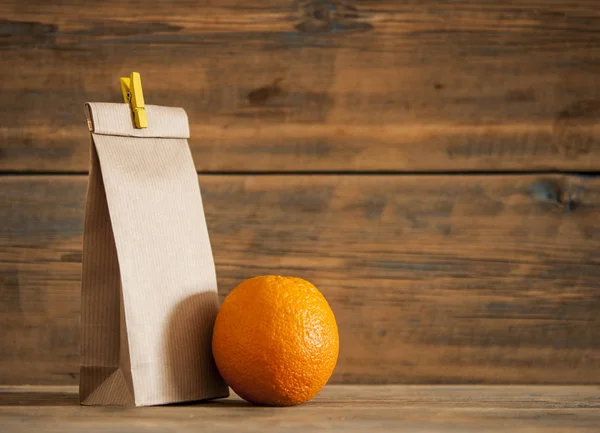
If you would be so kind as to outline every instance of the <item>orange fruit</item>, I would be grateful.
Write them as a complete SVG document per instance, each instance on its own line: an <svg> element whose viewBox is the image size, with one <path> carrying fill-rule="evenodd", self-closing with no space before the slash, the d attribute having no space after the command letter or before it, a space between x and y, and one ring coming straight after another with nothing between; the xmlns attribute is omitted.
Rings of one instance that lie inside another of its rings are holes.
<svg viewBox="0 0 600 433"><path fill-rule="evenodd" d="M324 296L310 283L300 278L276 276L261 276L246 280L231 291L224 301L217 316L214 328L212 344L213 353L218 369L227 383L240 397L254 404L276 406L289 406L303 403L314 397L327 383L336 365L339 348L338 330L334 315Z"/></svg>

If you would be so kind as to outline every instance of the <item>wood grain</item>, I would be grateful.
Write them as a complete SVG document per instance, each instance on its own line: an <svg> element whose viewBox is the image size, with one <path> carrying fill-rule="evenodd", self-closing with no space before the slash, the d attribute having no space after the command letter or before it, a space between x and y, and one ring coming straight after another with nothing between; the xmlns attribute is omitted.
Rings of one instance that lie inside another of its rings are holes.
<svg viewBox="0 0 600 433"><path fill-rule="evenodd" d="M579 176L499 175L396 175L392 176L202 175L200 179L222 297L246 277L270 273L301 276L315 283L329 300L337 318L341 336L341 354L332 380L336 383L527 383L600 384L600 294L597 287L600 274L600 178ZM74 384L78 368L80 269L85 176L0 176L0 310L0 383Z"/></svg>
<svg viewBox="0 0 600 433"><path fill-rule="evenodd" d="M354 1L230 0L195 2L168 0L148 2L127 0L45 2L9 0L0 3L0 48L4 67L0 69L0 171L86 172L87 168L87 132L82 108L85 101L121 101L118 79L135 69L142 73L147 103L185 107L193 129L191 143L198 169L203 172L308 171L592 171L600 169L600 31L600 4L595 0L520 0L508 4L483 1L447 0L399 2L390 0Z"/></svg>
<svg viewBox="0 0 600 433"><path fill-rule="evenodd" d="M261 432L287 431L292 432L383 432L406 433L436 432L443 433L527 432L546 433L595 433L600 423L600 387L512 386L327 386L312 402L292 408L271 408L251 406L234 395L227 399L197 404L142 408L81 407L77 405L77 389L73 387L0 387L0 422L5 433L18 433L36 431L42 425L45 432L71 433L84 431L91 433L110 431L115 433L160 432L234 432L238 431Z"/></svg>

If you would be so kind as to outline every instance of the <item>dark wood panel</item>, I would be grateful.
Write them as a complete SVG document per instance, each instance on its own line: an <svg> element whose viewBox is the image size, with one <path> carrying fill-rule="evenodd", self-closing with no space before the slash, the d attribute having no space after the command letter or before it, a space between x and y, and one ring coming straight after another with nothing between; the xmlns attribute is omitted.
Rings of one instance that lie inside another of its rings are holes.
<svg viewBox="0 0 600 433"><path fill-rule="evenodd" d="M600 31L600 4L596 1L533 0L504 3L468 0L399 2L390 0L354 1L231 0L202 2L118 0L45 2L8 0L0 4L0 48L2 52L0 122L0 171L87 171L87 133L82 106L86 100L121 102L118 77L137 69L142 73L147 103L183 106L190 116L193 137L191 144L199 171L345 171L562 170L583 171L600 169Z"/></svg>
<svg viewBox="0 0 600 433"><path fill-rule="evenodd" d="M251 406L235 395L225 399L196 404L146 408L80 407L77 402L77 389L73 387L0 387L0 422L5 433L29 433L40 425L47 431L99 433L109 431L116 433L202 432L209 431L217 433L248 431L266 433L280 431L283 424L287 432L333 432L414 433L427 432L450 433L482 433L511 431L545 433L596 433L600 422L600 391L598 387L571 386L567 387L545 386L510 387L470 386L327 386L312 402L290 409L282 409Z"/></svg>
<svg viewBox="0 0 600 433"><path fill-rule="evenodd" d="M200 179L222 297L246 277L271 273L301 276L315 283L329 299L337 318L341 334L341 354L333 379L334 383L600 383L600 225L600 178L567 176L361 176L225 176L203 175ZM80 252L86 178L82 176L5 176L0 180L0 383L75 383L78 369Z"/></svg>

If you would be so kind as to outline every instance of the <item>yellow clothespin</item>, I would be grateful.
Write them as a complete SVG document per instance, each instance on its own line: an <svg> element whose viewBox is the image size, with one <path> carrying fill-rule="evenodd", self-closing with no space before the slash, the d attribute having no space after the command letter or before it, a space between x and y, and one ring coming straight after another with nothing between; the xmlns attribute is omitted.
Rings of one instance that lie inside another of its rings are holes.
<svg viewBox="0 0 600 433"><path fill-rule="evenodd" d="M135 125L137 129L147 128L148 124L146 114L140 74L137 72L132 72L130 78L124 77L120 78L120 83L125 103L129 103L133 112Z"/></svg>

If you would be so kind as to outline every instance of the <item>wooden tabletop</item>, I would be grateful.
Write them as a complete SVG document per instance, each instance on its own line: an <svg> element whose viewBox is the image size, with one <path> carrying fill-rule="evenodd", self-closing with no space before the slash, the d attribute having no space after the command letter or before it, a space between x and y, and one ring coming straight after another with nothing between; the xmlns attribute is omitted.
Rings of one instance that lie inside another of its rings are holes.
<svg viewBox="0 0 600 433"><path fill-rule="evenodd" d="M329 432L333 431L378 433L383 432L544 432L598 432L600 427L600 386L354 386L327 386L313 401L300 406L288 408L254 407L235 396L222 400L192 404L137 408L103 407L83 407L78 405L77 388L68 386L37 387L0 387L0 430L5 433L19 432L111 432L115 433L158 432L236 432L245 431L266 433L276 431L297 432Z"/></svg>

